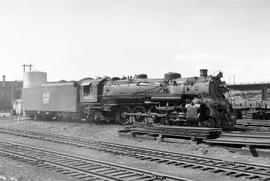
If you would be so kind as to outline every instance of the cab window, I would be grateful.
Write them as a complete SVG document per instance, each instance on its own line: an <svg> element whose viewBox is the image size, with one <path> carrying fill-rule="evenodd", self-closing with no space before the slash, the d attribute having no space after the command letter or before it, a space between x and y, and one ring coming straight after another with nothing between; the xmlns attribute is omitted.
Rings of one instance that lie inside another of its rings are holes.
<svg viewBox="0 0 270 181"><path fill-rule="evenodd" d="M90 85L86 86L83 86L83 94L85 95L90 94Z"/></svg>

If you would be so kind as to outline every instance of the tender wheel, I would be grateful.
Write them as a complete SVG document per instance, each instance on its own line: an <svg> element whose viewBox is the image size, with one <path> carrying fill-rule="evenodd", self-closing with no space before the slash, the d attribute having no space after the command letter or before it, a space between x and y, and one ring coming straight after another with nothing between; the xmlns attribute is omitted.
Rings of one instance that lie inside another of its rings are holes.
<svg viewBox="0 0 270 181"><path fill-rule="evenodd" d="M84 117L86 117L86 121L89 122L99 123L102 122L103 118L102 120L103 117L101 112L93 110L92 110Z"/></svg>
<svg viewBox="0 0 270 181"><path fill-rule="evenodd" d="M27 112L26 113L27 117L28 117L32 120L34 120L36 116L35 113Z"/></svg>
<svg viewBox="0 0 270 181"><path fill-rule="evenodd" d="M94 122L95 120L95 111L90 111L90 113L89 111L85 117L87 122Z"/></svg>
<svg viewBox="0 0 270 181"><path fill-rule="evenodd" d="M56 121L63 121L64 120L64 116L60 114L58 115L56 115Z"/></svg>
<svg viewBox="0 0 270 181"><path fill-rule="evenodd" d="M101 112L97 112L97 110L94 115L94 122L97 124L101 123L102 121L103 123L103 116Z"/></svg>
<svg viewBox="0 0 270 181"><path fill-rule="evenodd" d="M141 106L135 106L132 110L133 113L146 113L147 111L145 107ZM136 116L135 117L135 121L138 122L143 122L144 121L144 117Z"/></svg>
<svg viewBox="0 0 270 181"><path fill-rule="evenodd" d="M121 124L124 125L129 124L130 122L128 118L126 117L124 117L124 113L129 113L131 112L131 108L128 106L121 106L118 110L116 116L116 122Z"/></svg>

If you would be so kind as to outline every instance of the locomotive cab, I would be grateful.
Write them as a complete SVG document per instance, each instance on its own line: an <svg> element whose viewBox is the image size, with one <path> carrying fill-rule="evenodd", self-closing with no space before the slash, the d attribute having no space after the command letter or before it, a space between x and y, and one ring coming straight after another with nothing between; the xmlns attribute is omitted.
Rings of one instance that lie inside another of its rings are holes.
<svg viewBox="0 0 270 181"><path fill-rule="evenodd" d="M102 116L101 112L97 111L100 109L104 82L108 79L107 78L99 79L85 78L79 81L80 89L80 98L81 114L85 115L82 117L89 121L96 121L103 120L103 116Z"/></svg>
<svg viewBox="0 0 270 181"><path fill-rule="evenodd" d="M80 102L83 103L96 103L100 102L101 96L103 89L103 82L107 79L99 79L95 80L91 78L87 78L80 80L80 88L81 86L80 93Z"/></svg>

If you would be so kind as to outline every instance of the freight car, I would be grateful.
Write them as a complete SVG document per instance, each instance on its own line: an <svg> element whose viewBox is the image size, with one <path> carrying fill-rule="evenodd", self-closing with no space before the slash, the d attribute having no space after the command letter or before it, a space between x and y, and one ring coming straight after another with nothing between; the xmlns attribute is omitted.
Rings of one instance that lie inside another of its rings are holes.
<svg viewBox="0 0 270 181"><path fill-rule="evenodd" d="M216 76L207 76L207 70L201 70L201 77L195 77L181 78L180 73L169 73L165 74L163 79L148 79L145 74L137 75L135 78L131 77L121 79L116 77L112 78L107 77L97 79L85 78L77 82L60 84L56 83L48 84L44 82L34 88L25 87L22 92L22 105L27 114L36 117L39 115L47 115L48 118L66 117L89 120L100 121L105 121L107 120L119 122L123 124L130 123L136 121L146 121L150 117L155 117L152 122L166 124L216 127L227 129L233 129L235 122L235 117L231 105L224 96L226 89L224 82L221 81L222 74L221 73ZM38 103L31 103L33 101Z"/></svg>

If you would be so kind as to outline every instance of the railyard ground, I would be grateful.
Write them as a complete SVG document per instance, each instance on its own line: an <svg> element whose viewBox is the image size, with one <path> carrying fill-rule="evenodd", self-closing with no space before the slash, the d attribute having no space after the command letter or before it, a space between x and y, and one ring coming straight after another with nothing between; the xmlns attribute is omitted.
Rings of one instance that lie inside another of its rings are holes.
<svg viewBox="0 0 270 181"><path fill-rule="evenodd" d="M119 137L117 130L124 128L120 125L97 125L90 123L53 122L25 120L9 119L0 119L0 127L18 128L28 130L42 131L48 133L54 133L72 136L75 136L104 141L107 141L135 146L185 153L199 155L231 161L237 161L260 164L270 165L270 158L245 156L232 153L225 149L216 147L212 147L204 144L197 144L189 140L181 140L177 143L159 142L151 140L131 139L124 137ZM50 149L56 151L63 152L86 157L97 159L104 161L115 163L152 171L180 177L198 181L207 181L211 180L216 181L223 181L232 180L239 181L244 179L240 178L236 179L231 177L215 174L208 172L186 168L164 165L166 164L158 164L147 161L136 160L136 159L123 156L119 156L106 153L59 144L32 139L0 134L1 139L26 144L32 146ZM50 171L32 166L5 158L0 156L0 180L37 181L66 181L75 180L75 179Z"/></svg>

